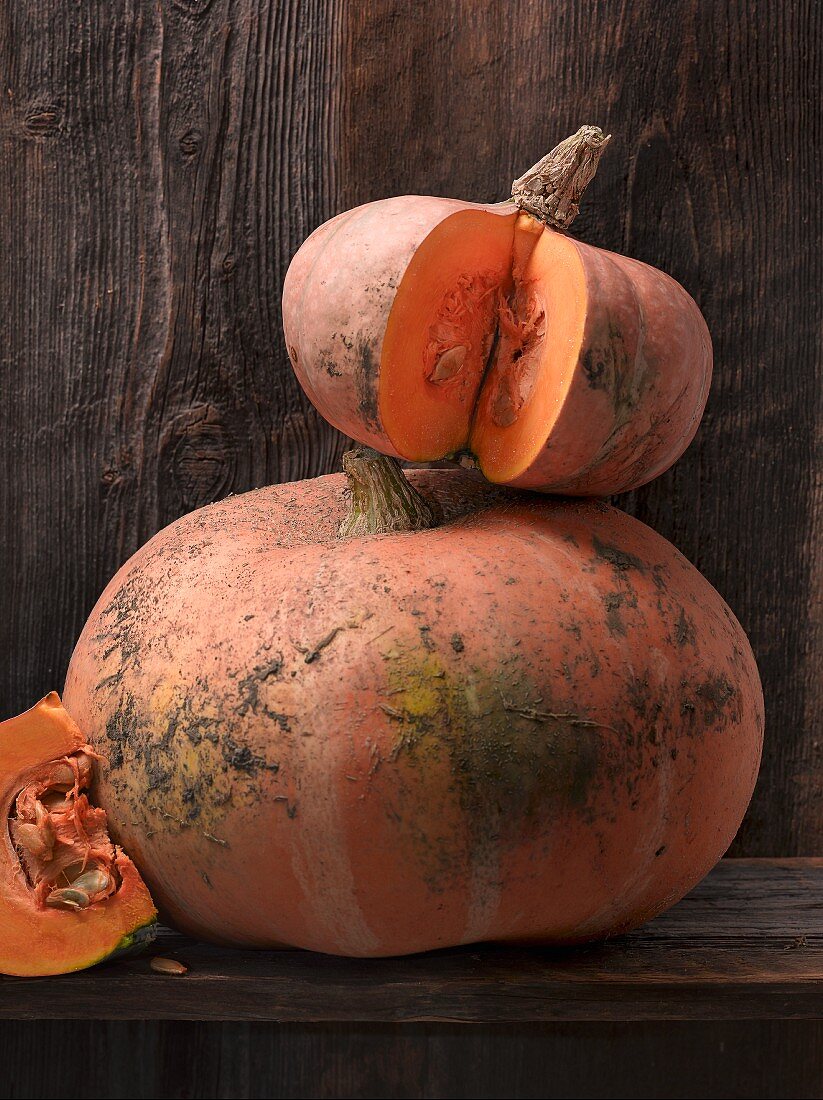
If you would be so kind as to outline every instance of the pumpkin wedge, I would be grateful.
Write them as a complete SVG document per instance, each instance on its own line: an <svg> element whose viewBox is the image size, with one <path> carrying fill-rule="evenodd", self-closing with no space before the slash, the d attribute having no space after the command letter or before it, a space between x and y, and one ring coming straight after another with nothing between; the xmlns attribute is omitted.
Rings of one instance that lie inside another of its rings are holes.
<svg viewBox="0 0 823 1100"><path fill-rule="evenodd" d="M295 254L284 284L283 321L289 354L299 380L318 410L345 434L384 453L416 462L454 457L480 468L489 481L541 491L578 495L602 495L631 489L659 475L681 455L695 434L708 394L712 361L711 339L700 311L688 293L668 275L638 261L577 241L566 233L608 140L597 127L585 126L513 184L512 201L480 205L448 198L405 196L379 200L344 213L319 227Z"/></svg>
<svg viewBox="0 0 823 1100"><path fill-rule="evenodd" d="M58 694L51 693L25 713L0 724L0 809L3 825L0 840L0 974L24 976L50 975L79 970L146 943L154 937L156 911L148 891L130 858L108 841L105 812L90 803L86 790L92 779L96 756L62 705Z"/></svg>

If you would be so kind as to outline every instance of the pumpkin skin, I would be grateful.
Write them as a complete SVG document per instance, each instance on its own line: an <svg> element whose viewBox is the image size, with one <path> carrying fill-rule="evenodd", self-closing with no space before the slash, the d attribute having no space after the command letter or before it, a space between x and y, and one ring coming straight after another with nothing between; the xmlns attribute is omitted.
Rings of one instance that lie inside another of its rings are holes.
<svg viewBox="0 0 823 1100"><path fill-rule="evenodd" d="M108 844L102 812L88 804L86 794L80 794L81 763L91 765L85 738L65 710L54 691L25 713L0 723L0 811L4 825L0 834L0 974L19 976L42 976L72 972L146 945L154 939L156 911L151 898L133 863L122 851ZM67 872L75 861L86 857L85 872L93 865L102 866L116 878L117 890L103 897L112 887L102 887L98 897L86 897L86 908L51 907L56 893L70 894ZM36 826L20 814L21 796L28 794L47 824ZM34 839L46 835L51 834L44 860L31 854L39 848ZM59 812L74 810L82 824L79 834L72 824L72 815ZM48 812L49 794L56 800ZM71 782L78 783L72 793Z"/></svg>
<svg viewBox="0 0 823 1100"><path fill-rule="evenodd" d="M386 454L418 462L460 456L477 464L489 481L540 491L578 495L604 495L633 489L663 472L683 453L696 432L708 395L712 365L711 339L701 313L689 294L666 274L640 262L583 243L519 211L512 202L487 205L423 196L404 196L372 202L342 214L316 229L293 257L283 288L283 322L290 359L304 390L322 415L345 434Z"/></svg>
<svg viewBox="0 0 823 1100"><path fill-rule="evenodd" d="M458 469L412 472L409 480L442 509L442 524L428 531L345 538L336 535L346 507L342 475L257 490L195 511L154 536L115 576L93 611L70 661L65 706L107 762L96 792L169 921L196 935L231 944L288 945L351 956L394 955L483 940L558 943L585 941L627 930L673 904L705 874L729 846L751 796L760 757L764 709L756 667L743 631L722 599L675 548L640 522L601 502L565 501L494 489L475 475Z"/></svg>

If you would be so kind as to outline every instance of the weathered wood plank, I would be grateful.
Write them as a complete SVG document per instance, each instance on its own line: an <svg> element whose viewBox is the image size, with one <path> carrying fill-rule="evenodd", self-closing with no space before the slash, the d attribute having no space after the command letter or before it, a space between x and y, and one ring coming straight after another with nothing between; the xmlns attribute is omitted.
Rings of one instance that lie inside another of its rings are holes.
<svg viewBox="0 0 823 1100"><path fill-rule="evenodd" d="M297 951L261 952L233 951L196 943L166 931L153 953L173 956L191 968L182 978L152 973L148 958L116 963L76 975L46 980L6 979L0 981L0 1018L60 1018L234 1020L311 1023L414 1022L514 1023L575 1021L787 1019L823 1019L823 859L772 861L725 860L686 900L646 927L611 942L568 951L506 947L470 947L399 959L351 960Z"/></svg>
<svg viewBox="0 0 823 1100"><path fill-rule="evenodd" d="M11 1100L45 1097L124 1098L296 1098L533 1098L537 1100L722 1097L731 1100L792 1097L819 1100L823 1063L823 1024L811 1021L746 1021L718 1023L532 1024L474 1026L410 1024L314 1025L243 1023L42 1021L0 1026L0 1052L4 1069L3 1095Z"/></svg>
<svg viewBox="0 0 823 1100"><path fill-rule="evenodd" d="M0 548L0 652L14 657L0 664L0 714L15 713L52 688L60 687L74 641L91 606L118 565L158 528L203 503L256 485L314 475L337 465L342 442L308 404L289 370L281 336L280 291L288 260L312 227L334 213L341 71L341 0L271 3L187 0L107 5L84 0L58 12L50 4L5 5L0 16L0 282L4 291L0 317Z"/></svg>

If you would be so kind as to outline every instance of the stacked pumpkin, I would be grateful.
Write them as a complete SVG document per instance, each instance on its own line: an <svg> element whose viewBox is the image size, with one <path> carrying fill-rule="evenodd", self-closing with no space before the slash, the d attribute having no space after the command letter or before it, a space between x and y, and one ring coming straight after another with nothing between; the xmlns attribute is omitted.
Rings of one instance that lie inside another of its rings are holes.
<svg viewBox="0 0 823 1100"><path fill-rule="evenodd" d="M641 485L675 462L696 432L711 378L711 344L701 313L683 288L653 267L580 243L566 233L608 138L585 126L514 184L512 201L488 206L423 196L387 199L346 212L316 230L295 256L285 282L283 316L289 355L308 396L333 425L359 442L338 474L235 496L185 516L157 535L116 574L94 609L71 660L62 707L55 696L0 728L3 816L0 971L33 974L75 969L145 936L155 914L141 871L167 919L188 932L224 943L296 946L360 957L412 952L481 940L568 944L623 932L675 903L727 849L750 798L759 762L764 714L757 671L747 639L720 595L664 538L597 498ZM453 468L402 470L398 461L454 460Z"/></svg>

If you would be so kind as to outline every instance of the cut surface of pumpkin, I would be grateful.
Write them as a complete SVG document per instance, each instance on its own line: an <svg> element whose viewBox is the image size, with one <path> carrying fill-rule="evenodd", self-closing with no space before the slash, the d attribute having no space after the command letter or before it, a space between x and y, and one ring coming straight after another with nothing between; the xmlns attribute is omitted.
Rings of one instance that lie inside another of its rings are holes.
<svg viewBox="0 0 823 1100"><path fill-rule="evenodd" d="M571 382L583 339L586 310L586 289L583 268L573 243L556 233L545 233L534 219L515 212L505 216L475 211L454 213L426 238L406 270L390 316L383 348L379 403L382 421L394 448L404 459L426 461L469 450L491 482L511 482L533 463L553 428Z"/></svg>
<svg viewBox="0 0 823 1100"><path fill-rule="evenodd" d="M90 803L88 792L97 758L55 694L51 693L28 711L0 724L0 809L3 825L0 835L0 974L26 976L57 974L78 970L152 941L157 913L147 889L130 859L109 840L105 812Z"/></svg>
<svg viewBox="0 0 823 1100"><path fill-rule="evenodd" d="M514 214L502 218L480 209L460 211L449 216L430 233L415 253L398 288L384 337L379 392L380 417L394 448L403 457L418 461L434 460L467 448L478 394L494 347L500 306L510 292Z"/></svg>

